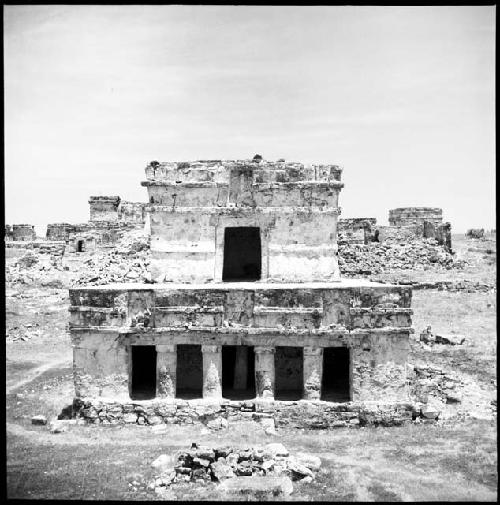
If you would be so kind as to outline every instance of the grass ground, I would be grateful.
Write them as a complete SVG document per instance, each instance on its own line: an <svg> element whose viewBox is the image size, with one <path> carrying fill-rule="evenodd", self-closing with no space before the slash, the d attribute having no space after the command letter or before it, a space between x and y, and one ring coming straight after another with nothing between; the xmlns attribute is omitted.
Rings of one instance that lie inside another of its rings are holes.
<svg viewBox="0 0 500 505"><path fill-rule="evenodd" d="M39 334L26 340L6 339L7 373L6 418L7 422L7 494L8 498L68 499L159 500L158 496L143 485L131 486L132 482L144 483L154 475L150 464L158 455L189 447L193 441L211 446L232 445L241 447L278 441L284 444L292 454L299 451L318 455L322 460L322 466L315 482L305 485L297 484L288 500L369 501L495 501L497 497L497 443L496 420L466 419L458 422L444 421L437 424L422 424L391 428L338 429L330 431L280 430L278 436L267 436L257 424L230 425L229 430L208 433L199 426L167 427L166 433L154 434L150 428L133 426L117 427L71 426L66 433L51 434L45 426L31 426L31 417L39 413L54 418L73 398L71 345L66 329L68 301L66 290L26 288L7 288L7 327L12 332L32 331L23 325L38 322ZM413 292L414 327L417 333L430 325L435 332L464 334L467 338L465 346L438 346L428 349L413 341L410 362L426 362L461 374L485 394L476 396L478 405L496 397L496 299L493 293L452 293L428 290ZM169 498L181 500L226 500L214 484L185 484L176 486ZM478 262L469 273L477 278L497 279L492 264ZM463 254L477 254L466 250Z"/></svg>

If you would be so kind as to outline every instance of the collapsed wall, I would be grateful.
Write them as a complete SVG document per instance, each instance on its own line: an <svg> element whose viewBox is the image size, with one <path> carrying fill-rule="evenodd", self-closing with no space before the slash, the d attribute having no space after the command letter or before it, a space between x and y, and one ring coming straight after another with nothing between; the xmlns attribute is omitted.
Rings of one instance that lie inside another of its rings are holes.
<svg viewBox="0 0 500 505"><path fill-rule="evenodd" d="M86 252L93 252L97 249L110 248L114 247L127 231L137 229L136 223L122 222L96 221L92 222L74 225L69 233L67 241L69 242L68 252L73 252L77 253Z"/></svg>
<svg viewBox="0 0 500 505"><path fill-rule="evenodd" d="M340 218L338 221L338 240L339 244L344 243L366 243L369 241L373 240L373 235L376 224L376 218Z"/></svg>

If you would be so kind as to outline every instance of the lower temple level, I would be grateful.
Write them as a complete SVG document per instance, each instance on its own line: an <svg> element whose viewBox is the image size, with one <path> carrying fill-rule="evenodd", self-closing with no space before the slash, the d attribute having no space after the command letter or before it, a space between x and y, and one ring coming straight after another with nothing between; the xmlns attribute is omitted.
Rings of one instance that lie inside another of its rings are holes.
<svg viewBox="0 0 500 505"><path fill-rule="evenodd" d="M178 398L185 399L208 398L224 398L234 400L246 400L258 397L281 400L318 399L341 402L350 401L350 373L351 369L349 347L329 347L325 348L289 346L213 345L180 344L176 345L138 345L130 346L128 387L130 398L136 400L159 398Z"/></svg>
<svg viewBox="0 0 500 505"><path fill-rule="evenodd" d="M92 403L127 405L131 402L196 402L202 398L220 406L227 402L264 401L276 403L304 400L330 404L371 402L395 405L408 401L406 365L411 329L411 288L352 280L333 283L282 284L254 283L123 285L70 289L70 328L74 353L75 398Z"/></svg>

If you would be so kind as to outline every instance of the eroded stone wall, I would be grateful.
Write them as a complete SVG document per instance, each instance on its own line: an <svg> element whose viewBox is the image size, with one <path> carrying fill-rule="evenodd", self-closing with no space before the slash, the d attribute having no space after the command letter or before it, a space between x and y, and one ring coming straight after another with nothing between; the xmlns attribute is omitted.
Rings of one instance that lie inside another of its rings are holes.
<svg viewBox="0 0 500 505"><path fill-rule="evenodd" d="M89 198L90 210L90 221L109 221L111 222L118 221L118 207L120 203L120 196L92 196Z"/></svg>
<svg viewBox="0 0 500 505"><path fill-rule="evenodd" d="M123 222L131 223L135 223L139 224L144 225L146 220L146 215L145 208L146 204L141 202L131 202L121 200L118 210L118 219Z"/></svg>
<svg viewBox="0 0 500 505"><path fill-rule="evenodd" d="M67 223L53 223L47 225L46 239L50 241L66 241L70 239L70 235L75 231L75 226Z"/></svg>
<svg viewBox="0 0 500 505"><path fill-rule="evenodd" d="M376 227L376 218L340 218L338 221L338 243L367 243L373 239L373 234Z"/></svg>
<svg viewBox="0 0 500 505"><path fill-rule="evenodd" d="M32 241L36 240L36 235L34 225L24 224L14 224L12 227L12 241Z"/></svg>
<svg viewBox="0 0 500 505"><path fill-rule="evenodd" d="M390 225L395 226L423 225L425 221L431 222L437 225L441 224L443 220L442 209L438 208L424 207L408 207L406 208L398 208L389 210L389 221Z"/></svg>

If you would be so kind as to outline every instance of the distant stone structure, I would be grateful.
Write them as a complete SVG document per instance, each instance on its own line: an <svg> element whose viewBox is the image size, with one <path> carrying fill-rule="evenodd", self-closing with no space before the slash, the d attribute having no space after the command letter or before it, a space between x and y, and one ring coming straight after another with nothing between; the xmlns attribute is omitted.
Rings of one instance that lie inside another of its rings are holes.
<svg viewBox="0 0 500 505"><path fill-rule="evenodd" d="M400 226L419 225L424 226L424 222L432 223L439 226L443 221L443 213L441 208L423 207L408 207L406 208L398 208L389 210L389 224L393 226Z"/></svg>
<svg viewBox="0 0 500 505"><path fill-rule="evenodd" d="M12 227L12 241L32 241L36 240L36 234L35 230L34 225L24 224L14 224Z"/></svg>
<svg viewBox="0 0 500 505"><path fill-rule="evenodd" d="M338 165L308 165L283 161L271 162L256 156L249 160L151 163L145 169L151 232L151 284L121 284L70 289L70 328L74 357L75 407L88 422L149 424L195 422L220 416L233 420L248 412L315 427L346 426L411 419L406 366L411 328L411 287L340 279L337 252L338 195L343 186Z"/></svg>
<svg viewBox="0 0 500 505"><path fill-rule="evenodd" d="M13 232L11 226L7 224L5 224L5 241L12 241L13 239Z"/></svg>
<svg viewBox="0 0 500 505"><path fill-rule="evenodd" d="M468 229L466 233L466 237L472 239L483 239L485 234L484 229Z"/></svg>
<svg viewBox="0 0 500 505"><path fill-rule="evenodd" d="M340 218L338 221L338 239L339 243L359 243L366 244L371 241L376 239L375 234L376 223L376 218Z"/></svg>
<svg viewBox="0 0 500 505"><path fill-rule="evenodd" d="M118 211L120 200L120 196L90 196L89 200L90 208L90 222L99 221L115 222L119 220Z"/></svg>
<svg viewBox="0 0 500 505"><path fill-rule="evenodd" d="M379 233L382 240L392 239L399 240L409 239L410 237L419 238L433 238L447 250L451 252L452 248L451 235L451 223L443 223L443 212L441 208L425 207L410 207L406 208L398 208L389 210L389 227L379 227Z"/></svg>
<svg viewBox="0 0 500 505"><path fill-rule="evenodd" d="M89 200L90 208L90 219L88 223L76 224L67 229L69 246L68 252L93 252L99 249L113 247L126 231L144 228L147 218L146 203L122 201L119 196L91 196Z"/></svg>
<svg viewBox="0 0 500 505"><path fill-rule="evenodd" d="M46 238L49 241L68 241L70 237L71 233L73 233L75 229L75 225L73 225L66 223L54 223L47 225Z"/></svg>
<svg viewBox="0 0 500 505"><path fill-rule="evenodd" d="M90 222L119 222L136 223L145 224L145 203L122 201L119 196L92 196L89 198L90 210Z"/></svg>

